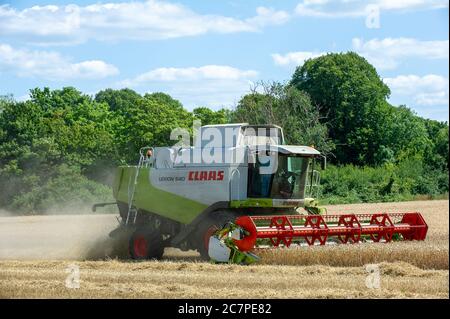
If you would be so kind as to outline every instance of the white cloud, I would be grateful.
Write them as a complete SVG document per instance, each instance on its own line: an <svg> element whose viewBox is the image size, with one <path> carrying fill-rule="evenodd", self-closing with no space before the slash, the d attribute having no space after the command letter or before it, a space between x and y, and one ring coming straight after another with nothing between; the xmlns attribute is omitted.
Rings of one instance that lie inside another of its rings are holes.
<svg viewBox="0 0 450 319"><path fill-rule="evenodd" d="M232 81L256 77L258 72L251 70L243 71L233 67L221 65L207 65L200 67L176 68L158 68L139 75L132 79L124 80L122 84L129 86L136 86L145 84L151 82L175 82L188 81L211 80L228 80Z"/></svg>
<svg viewBox="0 0 450 319"><path fill-rule="evenodd" d="M183 5L157 0L149 0L144 2L140 1L132 2L106 3L100 3L84 6L80 6L73 4L62 6L36 6L20 10L15 9L7 5L0 6L0 35L19 36L33 42L62 44L83 42L91 39L109 41L116 41L122 39L136 39L140 40L163 39L198 35L209 33L255 32L266 26L281 24L289 20L289 14L285 12L263 7L258 7L255 16L245 19L238 19L219 15L201 14L195 12Z"/></svg>
<svg viewBox="0 0 450 319"><path fill-rule="evenodd" d="M432 60L435 59L444 59L448 60L449 56L449 40L423 41L412 38L395 38L373 39L366 41L360 38L352 38L352 50L363 56L379 70L389 70L397 68L401 63L410 58L416 58ZM302 65L305 60L326 54L326 52L314 51L296 51L283 54L276 53L271 55L275 64L283 66L290 65Z"/></svg>
<svg viewBox="0 0 450 319"><path fill-rule="evenodd" d="M246 23L253 26L261 28L267 25L277 25L285 23L289 20L290 16L287 12L283 11L275 11L274 9L263 7L259 7L256 9L257 15L253 17L246 20Z"/></svg>
<svg viewBox="0 0 450 319"><path fill-rule="evenodd" d="M306 60L318 57L326 54L326 52L321 52L301 51L298 51L294 52L289 52L285 54L272 54L272 57L276 65L286 66L289 65L299 66L303 64Z"/></svg>
<svg viewBox="0 0 450 319"><path fill-rule="evenodd" d="M21 77L36 77L53 80L63 80L79 78L88 79L95 79L108 77L119 73L118 69L112 65L100 60L91 60L73 63L68 58L61 56L58 52L38 51L33 51L22 49L16 49L6 44L0 44L0 72L10 72Z"/></svg>
<svg viewBox="0 0 450 319"><path fill-rule="evenodd" d="M448 0L368 0L370 1L362 0L304 0L296 6L295 11L296 15L307 16L329 18L358 17L362 17L367 16L370 8L377 7L381 11L395 10L404 11L425 10L443 8L448 8Z"/></svg>
<svg viewBox="0 0 450 319"><path fill-rule="evenodd" d="M367 58L369 62L373 64L380 70L394 69L406 58L439 59L449 59L449 40L435 41L422 41L412 38L397 38L373 39L365 42L365 41L359 38L354 38L352 41L352 46L354 51Z"/></svg>
<svg viewBox="0 0 450 319"><path fill-rule="evenodd" d="M449 101L449 79L442 76L433 74L423 76L413 75L401 75L391 78L385 78L384 82L391 88L392 96L410 97L416 105L421 106L448 105Z"/></svg>
<svg viewBox="0 0 450 319"><path fill-rule="evenodd" d="M432 9L447 8L449 4L449 0L377 0L372 3L378 5L379 5L381 9L390 10L415 10Z"/></svg>
<svg viewBox="0 0 450 319"><path fill-rule="evenodd" d="M208 106L214 108L231 106L238 102L239 98L248 91L253 82L251 81L258 76L258 72L251 70L241 70L230 66L222 65L207 65L199 67L175 68L160 68L154 69L130 79L124 80L117 84L120 87L129 87L138 88L148 92L163 91L182 101L182 103L188 107L201 106Z"/></svg>
<svg viewBox="0 0 450 319"><path fill-rule="evenodd" d="M147 91L151 92L160 91L166 92L183 103L184 106L191 110L196 107L201 106L206 106L216 110L223 107L228 108L234 107L239 101L242 96L248 93L253 85L253 81L245 80L232 81L230 80L216 80L214 81L204 81L186 82L182 85L179 83L168 83L160 89L153 86L148 87Z"/></svg>

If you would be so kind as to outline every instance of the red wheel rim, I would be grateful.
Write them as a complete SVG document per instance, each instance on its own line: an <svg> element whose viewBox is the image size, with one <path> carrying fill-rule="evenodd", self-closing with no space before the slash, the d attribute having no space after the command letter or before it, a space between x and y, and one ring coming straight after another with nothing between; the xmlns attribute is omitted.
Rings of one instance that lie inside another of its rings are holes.
<svg viewBox="0 0 450 319"><path fill-rule="evenodd" d="M137 236L134 240L133 244L134 252L137 257L146 257L148 249L147 241L144 236L140 235L142 236Z"/></svg>
<svg viewBox="0 0 450 319"><path fill-rule="evenodd" d="M204 235L204 246L206 250L207 252L209 248L209 241L211 236L218 230L217 226L213 225L212 224L207 230Z"/></svg>

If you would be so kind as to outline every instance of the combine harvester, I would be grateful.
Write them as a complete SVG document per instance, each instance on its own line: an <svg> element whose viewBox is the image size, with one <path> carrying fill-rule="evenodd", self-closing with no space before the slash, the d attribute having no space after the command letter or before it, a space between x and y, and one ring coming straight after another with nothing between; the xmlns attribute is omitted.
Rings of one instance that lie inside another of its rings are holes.
<svg viewBox="0 0 450 319"><path fill-rule="evenodd" d="M139 165L118 167L112 191L117 202L96 204L92 209L109 204L117 204L121 215L119 227L110 233L111 238L125 234L129 244L130 256L135 259L158 259L162 257L165 247L175 247L184 250L198 250L204 259L220 262L248 264L260 259L253 253L256 247L289 247L293 245L324 245L328 243L389 242L395 240L425 240L428 226L419 212L328 215L325 209L318 206L315 196L318 192L320 179L319 172L314 169L318 161L324 169L327 161L314 147L285 145L282 128L274 125L251 125L243 123L238 124L202 126L199 130L197 142L194 147L169 147L141 148Z"/></svg>

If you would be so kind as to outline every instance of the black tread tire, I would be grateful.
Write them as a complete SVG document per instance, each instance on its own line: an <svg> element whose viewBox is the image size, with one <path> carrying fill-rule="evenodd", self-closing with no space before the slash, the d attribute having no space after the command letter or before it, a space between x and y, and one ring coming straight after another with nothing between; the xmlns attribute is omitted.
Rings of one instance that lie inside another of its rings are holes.
<svg viewBox="0 0 450 319"><path fill-rule="evenodd" d="M138 260L158 259L158 260L162 258L164 251L163 238L159 230L153 230L146 227L138 227L131 236L129 242L129 253L132 258ZM146 247L145 252L138 253L135 249L135 240L146 240Z"/></svg>
<svg viewBox="0 0 450 319"><path fill-rule="evenodd" d="M199 223L196 229L196 246L197 250L200 254L201 258L204 260L211 260L208 253L208 249L205 245L205 237L206 233L211 227L215 227L217 230L222 228L225 224L229 222L233 222L238 216L237 212L222 210L224 211L217 211L213 212L206 218Z"/></svg>

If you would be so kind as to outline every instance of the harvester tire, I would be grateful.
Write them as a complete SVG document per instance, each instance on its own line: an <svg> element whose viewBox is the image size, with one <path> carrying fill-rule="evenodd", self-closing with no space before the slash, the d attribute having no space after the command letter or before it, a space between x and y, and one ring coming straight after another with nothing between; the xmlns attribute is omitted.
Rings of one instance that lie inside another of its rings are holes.
<svg viewBox="0 0 450 319"><path fill-rule="evenodd" d="M224 225L229 222L233 222L238 216L236 213L229 211L219 211L212 214L199 223L197 227L196 237L196 243L197 249L201 256L202 260L210 260L208 252L209 239L213 234L216 231L223 228Z"/></svg>
<svg viewBox="0 0 450 319"><path fill-rule="evenodd" d="M150 229L147 227L139 227L131 236L129 242L129 250L130 256L134 259L138 260L155 259L161 259L163 255L164 251L163 238L159 230Z"/></svg>

